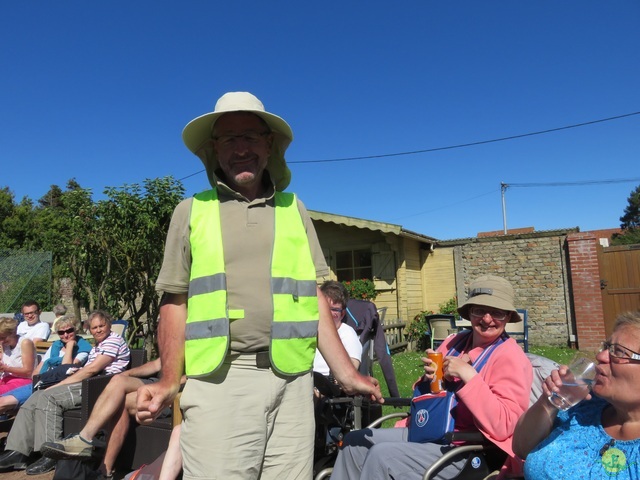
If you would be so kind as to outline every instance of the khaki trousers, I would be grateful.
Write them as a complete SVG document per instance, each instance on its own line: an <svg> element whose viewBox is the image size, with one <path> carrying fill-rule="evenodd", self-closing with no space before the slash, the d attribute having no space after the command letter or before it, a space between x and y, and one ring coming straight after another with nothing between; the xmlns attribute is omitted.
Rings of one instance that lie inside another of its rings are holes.
<svg viewBox="0 0 640 480"><path fill-rule="evenodd" d="M29 455L35 451L39 451L43 442L54 442L62 438L63 428L63 414L67 410L79 407L82 401L82 382L72 384L52 387L45 390L35 391L31 396L20 408L7 439L6 449L17 451L25 455Z"/></svg>
<svg viewBox="0 0 640 480"><path fill-rule="evenodd" d="M268 368L257 368L255 354L229 356L215 374L205 379L188 379L181 397L181 405L184 415L181 434L181 447L183 458L185 480L220 479L260 479L264 480L297 479L311 480L312 476L314 431L313 396L312 377L310 373L295 377L280 376Z"/></svg>

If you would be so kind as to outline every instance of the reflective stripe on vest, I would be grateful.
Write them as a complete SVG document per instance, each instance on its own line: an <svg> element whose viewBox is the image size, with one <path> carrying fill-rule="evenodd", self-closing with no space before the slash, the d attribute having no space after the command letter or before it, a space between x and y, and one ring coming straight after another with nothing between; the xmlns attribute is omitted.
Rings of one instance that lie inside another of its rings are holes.
<svg viewBox="0 0 640 480"><path fill-rule="evenodd" d="M316 292L316 272L303 222L298 209L295 194L277 192L275 198L275 234L271 273L274 313L272 321L270 350L272 367L281 373L288 375L299 374L311 370L317 341L317 324L319 316ZM220 367L229 347L229 318L219 204L215 189L195 195L192 206L190 223L191 231L190 235L192 258L185 350L185 364L187 376L194 377L208 375Z"/></svg>

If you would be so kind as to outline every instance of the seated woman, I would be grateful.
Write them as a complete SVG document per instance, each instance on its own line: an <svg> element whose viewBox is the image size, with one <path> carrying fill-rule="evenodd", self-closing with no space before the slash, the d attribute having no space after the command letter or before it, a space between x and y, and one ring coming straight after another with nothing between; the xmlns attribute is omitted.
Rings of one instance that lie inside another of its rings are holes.
<svg viewBox="0 0 640 480"><path fill-rule="evenodd" d="M514 293L511 284L503 278L488 275L471 282L467 301L458 308L459 315L471 321L471 330L452 335L443 342L437 350L446 354L455 345L461 356L445 356L443 366L444 378L457 383L456 397L458 402L455 412L455 431L478 431L507 454L508 458L500 475L521 473L521 461L516 458L511 447L512 436L518 419L528 406L533 374L531 364L518 344L505 333L506 322L522 321L513 304ZM340 451L331 476L332 480L355 479L421 479L425 470L453 447L441 444L408 442L408 428L364 429L352 432L345 437L345 447ZM436 478L440 480L454 478L464 466L464 455L460 455L438 472ZM490 347L496 345L481 371L477 372L471 364ZM435 370L434 363L425 357L423 360L426 380L431 381Z"/></svg>
<svg viewBox="0 0 640 480"><path fill-rule="evenodd" d="M77 328L76 322L72 319L68 318L62 318L54 325L54 329L60 338L52 343L33 372L34 375L43 373L52 367L65 364L74 364L80 367L85 363L92 347L90 343L83 338L76 336ZM0 415L15 409L21 405L31 396L33 389L31 377L29 377L29 382L15 389L0 395Z"/></svg>
<svg viewBox="0 0 640 480"><path fill-rule="evenodd" d="M79 367L83 366L87 359L93 346L85 339L77 335L78 331L78 327L73 319L63 317L54 324L54 330L57 334L59 339L53 342L43 356L41 361L34 371L34 374L41 374L53 367L61 365L74 364Z"/></svg>
<svg viewBox="0 0 640 480"><path fill-rule="evenodd" d="M0 351L0 394L12 391L17 388L31 383L31 378L35 364L36 358L36 352L34 344L32 340L18 336L17 331L18 321L7 317L4 317L0 319L0 342L2 345L2 351Z"/></svg>
<svg viewBox="0 0 640 480"><path fill-rule="evenodd" d="M592 479L615 478L620 480L640 478L640 363L640 311L620 315L615 322L612 334L596 357L598 363L591 396L566 411L560 411L551 404L547 397L561 385L561 376L566 373L566 365L552 372L543 385L543 394L533 406L519 420L514 437L514 451L525 460L525 475L528 480L554 479L561 478Z"/></svg>

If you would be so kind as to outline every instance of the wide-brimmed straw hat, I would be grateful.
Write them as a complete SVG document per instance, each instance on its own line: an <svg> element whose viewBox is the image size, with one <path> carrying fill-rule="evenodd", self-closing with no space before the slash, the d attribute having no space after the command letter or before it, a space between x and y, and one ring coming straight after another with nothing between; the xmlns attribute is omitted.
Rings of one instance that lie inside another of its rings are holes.
<svg viewBox="0 0 640 480"><path fill-rule="evenodd" d="M513 304L514 296L514 290L511 284L506 279L492 275L485 275L474 280L470 285L466 302L459 306L457 310L460 315L465 319L469 319L469 309L471 305L479 305L491 307L502 310L512 312L509 322L520 322L522 319Z"/></svg>
<svg viewBox="0 0 640 480"><path fill-rule="evenodd" d="M280 117L266 111L262 102L249 92L228 92L218 99L213 112L199 116L187 124L182 133L182 137L186 146L202 160L211 184L215 186L215 171L220 167L211 141L213 126L218 119L226 113L235 112L250 112L260 117L269 127L273 135L273 142L267 165L267 169L278 191L284 190L290 184L291 174L284 157L284 153L293 139L293 133L286 121Z"/></svg>

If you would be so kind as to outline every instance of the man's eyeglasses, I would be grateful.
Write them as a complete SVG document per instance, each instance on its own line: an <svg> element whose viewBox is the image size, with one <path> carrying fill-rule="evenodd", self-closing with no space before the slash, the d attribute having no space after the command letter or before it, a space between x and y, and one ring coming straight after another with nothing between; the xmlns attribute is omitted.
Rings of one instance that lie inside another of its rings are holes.
<svg viewBox="0 0 640 480"><path fill-rule="evenodd" d="M62 336L65 334L70 334L74 332L75 332L75 328L72 327L64 330L57 330L57 334L60 336Z"/></svg>
<svg viewBox="0 0 640 480"><path fill-rule="evenodd" d="M30 316L35 316L40 312L37 310L33 310L35 311L27 312L23 312L23 316L28 317L26 316L32 317Z"/></svg>
<svg viewBox="0 0 640 480"><path fill-rule="evenodd" d="M635 352L619 344L606 342L602 342L600 351L608 351L610 357L622 360L633 360L640 361L640 353Z"/></svg>
<svg viewBox="0 0 640 480"><path fill-rule="evenodd" d="M478 306L471 306L470 311L471 315L478 317L483 317L488 313L494 320L503 321L507 318L508 314L509 313L501 310L489 309L484 307Z"/></svg>
<svg viewBox="0 0 640 480"><path fill-rule="evenodd" d="M234 147L237 143L239 139L243 139L247 144L256 145L263 137L268 136L271 132L254 132L250 131L242 134L232 135L223 135L212 137L221 147L228 148Z"/></svg>
<svg viewBox="0 0 640 480"><path fill-rule="evenodd" d="M342 313L344 309L345 308L340 308L334 307L329 309L332 311L330 312L335 313Z"/></svg>

